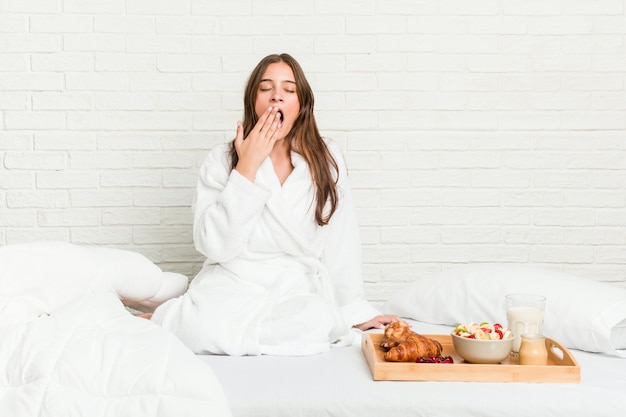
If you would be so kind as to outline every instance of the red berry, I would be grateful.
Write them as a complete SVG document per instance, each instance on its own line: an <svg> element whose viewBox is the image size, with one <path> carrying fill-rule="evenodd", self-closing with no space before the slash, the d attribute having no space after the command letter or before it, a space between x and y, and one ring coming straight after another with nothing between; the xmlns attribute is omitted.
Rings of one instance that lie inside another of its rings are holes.
<svg viewBox="0 0 626 417"><path fill-rule="evenodd" d="M427 357L418 357L416 360L417 363L454 363L452 357L450 356L429 356Z"/></svg>

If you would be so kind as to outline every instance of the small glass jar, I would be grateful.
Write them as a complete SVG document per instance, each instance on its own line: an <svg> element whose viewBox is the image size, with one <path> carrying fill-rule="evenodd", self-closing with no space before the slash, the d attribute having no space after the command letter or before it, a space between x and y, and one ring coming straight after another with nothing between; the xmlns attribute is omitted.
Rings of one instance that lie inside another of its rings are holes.
<svg viewBox="0 0 626 417"><path fill-rule="evenodd" d="M539 334L523 334L521 337L521 343L519 351L519 359L520 365L547 365L548 359L548 353L544 336Z"/></svg>

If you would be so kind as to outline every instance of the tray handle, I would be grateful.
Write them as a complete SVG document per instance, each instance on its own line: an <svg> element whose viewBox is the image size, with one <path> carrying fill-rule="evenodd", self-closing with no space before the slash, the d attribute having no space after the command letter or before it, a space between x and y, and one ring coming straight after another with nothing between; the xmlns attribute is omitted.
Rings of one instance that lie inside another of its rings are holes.
<svg viewBox="0 0 626 417"><path fill-rule="evenodd" d="M545 341L548 352L548 356L558 365L573 366L577 366L576 362L569 351L563 346L558 342L550 338L546 338Z"/></svg>

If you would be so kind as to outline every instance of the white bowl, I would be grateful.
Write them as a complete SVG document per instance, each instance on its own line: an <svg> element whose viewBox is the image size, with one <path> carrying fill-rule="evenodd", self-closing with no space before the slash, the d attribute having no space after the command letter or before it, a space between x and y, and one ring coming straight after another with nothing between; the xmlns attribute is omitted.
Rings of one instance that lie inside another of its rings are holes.
<svg viewBox="0 0 626 417"><path fill-rule="evenodd" d="M490 340L472 339L458 336L453 332L451 334L454 347L458 355L467 362L479 364L496 364L502 362L510 355L513 343L513 337L500 340Z"/></svg>

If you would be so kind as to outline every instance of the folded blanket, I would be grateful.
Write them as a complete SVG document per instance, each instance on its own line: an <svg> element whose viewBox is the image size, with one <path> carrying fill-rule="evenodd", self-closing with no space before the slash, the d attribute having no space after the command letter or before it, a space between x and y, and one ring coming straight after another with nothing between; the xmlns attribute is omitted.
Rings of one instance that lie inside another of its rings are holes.
<svg viewBox="0 0 626 417"><path fill-rule="evenodd" d="M89 248L66 244L43 242L0 247L0 416L39 417L75 416L108 417L231 416L230 410L221 387L210 368L200 360L174 336L148 320L132 316L121 301L148 309L183 291L187 285L186 277L177 274L167 275L144 257L133 252L102 248Z"/></svg>
<svg viewBox="0 0 626 417"><path fill-rule="evenodd" d="M27 417L87 416L102 417L204 416L208 415L229 416L230 412L221 387L209 366L203 363L177 339L149 321L131 316L114 294L92 294L65 306L56 312L12 325L4 324L0 329L0 415Z"/></svg>

